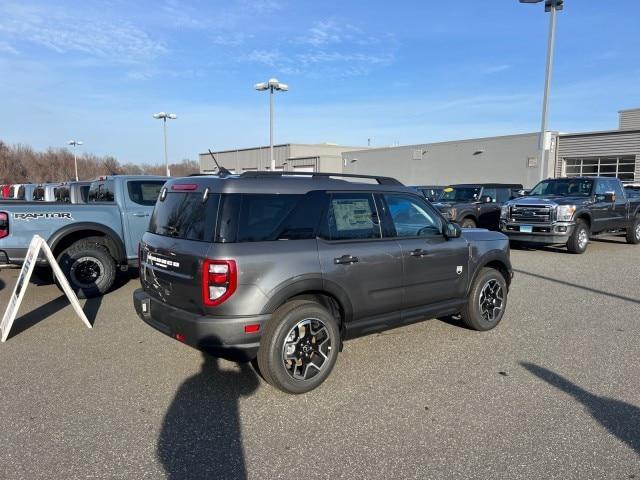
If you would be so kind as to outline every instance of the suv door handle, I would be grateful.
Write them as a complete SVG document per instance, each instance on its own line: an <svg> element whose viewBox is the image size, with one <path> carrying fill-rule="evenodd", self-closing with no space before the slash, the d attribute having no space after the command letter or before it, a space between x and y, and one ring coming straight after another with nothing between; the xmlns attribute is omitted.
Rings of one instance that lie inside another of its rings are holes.
<svg viewBox="0 0 640 480"><path fill-rule="evenodd" d="M149 213L139 212L135 212L131 214L136 217L147 217L151 215Z"/></svg>
<svg viewBox="0 0 640 480"><path fill-rule="evenodd" d="M344 255L342 256L334 259L334 262L336 265L341 264L351 264L356 263L359 261L358 257L355 257L351 255Z"/></svg>
<svg viewBox="0 0 640 480"><path fill-rule="evenodd" d="M421 249L416 249L410 252L411 257L412 256L417 257L423 257L429 255L429 252L425 250Z"/></svg>

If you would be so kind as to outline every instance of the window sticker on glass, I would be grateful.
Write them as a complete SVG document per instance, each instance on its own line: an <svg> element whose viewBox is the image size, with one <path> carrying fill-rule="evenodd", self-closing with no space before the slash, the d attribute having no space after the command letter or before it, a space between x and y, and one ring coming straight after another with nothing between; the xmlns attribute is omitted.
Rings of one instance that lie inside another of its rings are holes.
<svg viewBox="0 0 640 480"><path fill-rule="evenodd" d="M372 212L370 204L367 199L333 199L333 208L336 226L337 231L363 229L371 229L372 223Z"/></svg>

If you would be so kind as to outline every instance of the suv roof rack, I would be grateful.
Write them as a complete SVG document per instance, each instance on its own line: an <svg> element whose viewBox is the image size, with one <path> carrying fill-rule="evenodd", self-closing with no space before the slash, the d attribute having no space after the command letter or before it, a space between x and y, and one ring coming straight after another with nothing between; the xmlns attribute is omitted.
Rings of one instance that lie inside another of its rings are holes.
<svg viewBox="0 0 640 480"><path fill-rule="evenodd" d="M241 173L240 178L280 177L287 176L304 176L314 178L327 178L334 177L370 179L375 180L381 185L387 185L404 186L401 182L396 179L391 177L367 175L318 172L292 172L250 171Z"/></svg>

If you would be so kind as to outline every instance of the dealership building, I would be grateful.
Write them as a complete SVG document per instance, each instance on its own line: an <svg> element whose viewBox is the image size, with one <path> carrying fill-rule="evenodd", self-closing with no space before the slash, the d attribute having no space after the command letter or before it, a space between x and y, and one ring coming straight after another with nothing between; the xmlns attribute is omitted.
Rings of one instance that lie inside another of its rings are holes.
<svg viewBox="0 0 640 480"><path fill-rule="evenodd" d="M288 144L273 146L277 170L292 172L329 172L393 176L408 185L442 185L460 183L491 182L518 183L530 188L542 178L562 176L597 175L616 177L627 183L640 183L640 109L620 110L618 128L614 130L580 133L547 132L545 139L545 153L542 162L539 158L539 132L521 134L379 148L357 148L326 144ZM214 153L220 164L237 173L269 168L269 147L258 147ZM201 173L215 172L215 166L210 154L200 154Z"/></svg>

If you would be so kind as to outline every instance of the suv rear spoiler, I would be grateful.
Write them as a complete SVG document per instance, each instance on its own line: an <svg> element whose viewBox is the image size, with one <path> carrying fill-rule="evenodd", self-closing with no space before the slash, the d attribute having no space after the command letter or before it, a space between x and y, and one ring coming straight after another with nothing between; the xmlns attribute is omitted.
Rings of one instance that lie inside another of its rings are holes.
<svg viewBox="0 0 640 480"><path fill-rule="evenodd" d="M338 179L343 178L356 178L376 180L378 184L383 185L405 186L401 182L396 179L391 177L352 174L317 172L285 172L257 171L246 171L239 176L243 178L280 177L293 176L304 176L314 178L334 178Z"/></svg>

